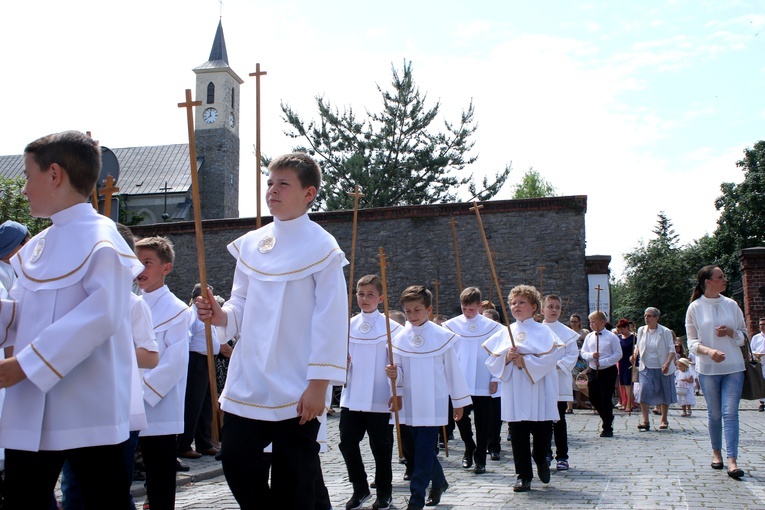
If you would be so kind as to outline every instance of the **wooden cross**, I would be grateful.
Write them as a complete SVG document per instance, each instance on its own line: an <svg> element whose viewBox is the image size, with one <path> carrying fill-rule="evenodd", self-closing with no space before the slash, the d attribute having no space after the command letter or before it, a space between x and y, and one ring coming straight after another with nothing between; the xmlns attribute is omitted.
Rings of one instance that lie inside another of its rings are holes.
<svg viewBox="0 0 765 510"><path fill-rule="evenodd" d="M106 179L105 185L102 191L104 195L104 210L103 215L110 218L111 208L111 203L112 195L116 193L120 190L115 184L113 176L109 175Z"/></svg>
<svg viewBox="0 0 765 510"><path fill-rule="evenodd" d="M596 311L600 313L600 292L605 289L602 289L599 284L595 287L596 293ZM599 340L600 332L596 332L596 350L599 354ZM599 360L595 360L596 368L599 369ZM597 373L596 376L597 378Z"/></svg>
<svg viewBox="0 0 765 510"><path fill-rule="evenodd" d="M599 312L600 310L600 292L605 289L600 287L599 283L598 286L595 288L596 292L596 311Z"/></svg>
<svg viewBox="0 0 765 510"><path fill-rule="evenodd" d="M463 287L461 276L460 262L459 255L457 239L455 223L453 216L450 221L453 237L456 266L458 285L459 291L461 295Z"/></svg>
<svg viewBox="0 0 765 510"><path fill-rule="evenodd" d="M256 174L257 178L256 185L256 193L257 197L256 208L257 213L256 220L256 229L261 227L261 148L260 135L261 131L260 122L260 76L266 75L268 73L260 70L260 64L256 62L256 70L254 73L250 73L249 76L255 76L256 80L256 159Z"/></svg>
<svg viewBox="0 0 765 510"><path fill-rule="evenodd" d="M348 194L354 198L354 209L353 218L352 237L351 252L348 284L349 284L348 298L349 312L349 322L352 313L353 291L355 285L354 278L354 271L356 246L357 228L358 206L359 198L366 196L360 192L360 187L356 184L354 192L348 192Z"/></svg>
<svg viewBox="0 0 765 510"><path fill-rule="evenodd" d="M189 145L189 152L192 187L192 203L194 214L197 253L199 273L199 280L205 298L209 300L206 270L203 233L201 219L201 209L195 139L193 107L202 105L202 101L192 101L191 90L186 88L185 93L186 101L178 104L178 108L186 108ZM215 389L217 384L212 339L212 328L209 318L205 323L205 329L207 354L208 374L211 393ZM212 399L212 421L211 426L212 440L217 443L219 439L219 416L217 399Z"/></svg>

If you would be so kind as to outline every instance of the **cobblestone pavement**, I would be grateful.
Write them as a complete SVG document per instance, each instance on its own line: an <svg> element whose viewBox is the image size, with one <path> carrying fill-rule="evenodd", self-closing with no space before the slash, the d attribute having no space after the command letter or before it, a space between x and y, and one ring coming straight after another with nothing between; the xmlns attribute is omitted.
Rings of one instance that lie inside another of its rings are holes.
<svg viewBox="0 0 765 510"><path fill-rule="evenodd" d="M641 433L636 427L641 418L639 413L616 413L614 438L599 438L599 417L585 410L576 410L574 415L568 415L570 470L557 472L554 465L550 484L545 485L535 478L529 493L512 493L515 477L510 446L504 439L507 427L503 427L503 449L501 461L488 461L486 474L477 475L460 467L464 444L458 439L450 442L450 456L446 458L442 450L440 458L450 485L438 508L444 510L566 507L571 508L644 508L659 509L738 508L765 509L765 413L757 412L757 402L741 401L739 463L748 475L740 481L730 479L724 471L711 470L711 450L708 437L703 397L698 397L699 405L688 418L682 418L678 408L670 409L669 430L658 430L659 417L651 414L651 431ZM178 487L176 509L219 510L238 508L222 476L206 479ZM329 451L321 457L325 480L335 509L342 509L351 492L342 458L337 446L339 413L329 419ZM394 509L404 509L409 495L408 483L403 481L403 466L397 463L394 467ZM193 468L186 480L205 478L204 468L210 477L220 473L218 464L210 459L188 462ZM365 439L365 458L370 481L373 477L372 457Z"/></svg>

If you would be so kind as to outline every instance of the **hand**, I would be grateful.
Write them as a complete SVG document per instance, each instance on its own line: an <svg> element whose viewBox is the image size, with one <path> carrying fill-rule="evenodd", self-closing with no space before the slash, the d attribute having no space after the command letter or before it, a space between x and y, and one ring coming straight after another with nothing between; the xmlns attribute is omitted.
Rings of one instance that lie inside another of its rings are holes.
<svg viewBox="0 0 765 510"><path fill-rule="evenodd" d="M507 352L505 356L505 365L515 361L515 359L519 356L517 347L511 347Z"/></svg>
<svg viewBox="0 0 765 510"><path fill-rule="evenodd" d="M205 321L210 319L212 325L225 327L227 324L227 314L222 309L218 303L214 298L212 291L208 287L208 298L206 299L199 295L195 300L195 304L197 309L197 315L200 321Z"/></svg>
<svg viewBox="0 0 765 510"><path fill-rule="evenodd" d="M310 380L308 386L301 396L297 406L297 413L300 417L300 426L324 414L325 408L328 380Z"/></svg>
<svg viewBox="0 0 765 510"><path fill-rule="evenodd" d="M230 358L233 352L233 348L227 343L222 343L220 346L220 355L221 355L227 358Z"/></svg>
<svg viewBox="0 0 765 510"><path fill-rule="evenodd" d="M594 352L592 356L595 361L599 360L599 352Z"/></svg>
<svg viewBox="0 0 765 510"><path fill-rule="evenodd" d="M385 371L386 369L386 375L391 379L396 380L397 378L397 374L398 372L397 367L394 363L394 365L387 365Z"/></svg>
<svg viewBox="0 0 765 510"><path fill-rule="evenodd" d="M402 408L402 397L398 395L395 399L395 401L393 396L392 395L389 399L388 403L388 407L391 412L395 412L401 410Z"/></svg>
<svg viewBox="0 0 765 510"><path fill-rule="evenodd" d="M490 382L489 388L490 392L491 395L495 394L498 390L498 383L496 382Z"/></svg>
<svg viewBox="0 0 765 510"><path fill-rule="evenodd" d="M463 408L454 408L454 412L453 417L455 422L458 421L460 421L463 415Z"/></svg>
<svg viewBox="0 0 765 510"><path fill-rule="evenodd" d="M525 368L525 359L522 355L518 355L513 362L517 367L521 369Z"/></svg>
<svg viewBox="0 0 765 510"><path fill-rule="evenodd" d="M8 359L0 360L0 388L5 388L10 387L27 378L26 375L15 357L13 357Z"/></svg>
<svg viewBox="0 0 765 510"><path fill-rule="evenodd" d="M719 326L715 328L717 336L719 337L728 336L733 337L733 330L729 328L726 326Z"/></svg>
<svg viewBox="0 0 765 510"><path fill-rule="evenodd" d="M722 352L718 350L710 350L708 353L709 356L714 362L719 363L725 360L725 354Z"/></svg>
<svg viewBox="0 0 765 510"><path fill-rule="evenodd" d="M667 373L669 365L670 364L666 363L662 366L662 373L665 374Z"/></svg>

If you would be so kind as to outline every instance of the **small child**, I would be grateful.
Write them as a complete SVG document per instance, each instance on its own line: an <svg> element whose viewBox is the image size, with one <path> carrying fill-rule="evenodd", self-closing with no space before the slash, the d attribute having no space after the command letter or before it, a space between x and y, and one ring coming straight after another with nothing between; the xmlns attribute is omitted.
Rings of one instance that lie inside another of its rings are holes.
<svg viewBox="0 0 765 510"><path fill-rule="evenodd" d="M392 472L391 465L393 441L389 424L390 418L389 401L391 397L391 384L385 373L385 368L389 362L386 319L377 309L384 299L381 277L375 275L366 275L358 280L356 298L362 313L351 319L349 337L349 365L347 385L343 388L340 401L341 413L339 426L340 434L339 448L343 456L353 488L353 494L346 504L346 509L352 510L360 508L371 495L359 445L365 433L369 435L369 442L375 461L376 500L372 509L383 510L390 508L392 497ZM392 337L402 328L398 323L390 322L390 330Z"/></svg>
<svg viewBox="0 0 765 510"><path fill-rule="evenodd" d="M30 237L27 227L12 220L9 220L0 225L0 298L7 299L9 292L17 278L14 270L10 263L10 259L29 241Z"/></svg>
<svg viewBox="0 0 765 510"><path fill-rule="evenodd" d="M165 277L172 269L175 255L172 243L164 237L150 237L139 240L136 244L136 254L146 269L135 279L143 292L142 299L150 306L154 331L159 349L159 363L155 368L143 371L143 397L145 402L148 427L140 432L139 440L146 470L147 497L153 510L173 510L175 501L176 436L184 431L184 402L189 350L189 330L193 316L190 308L172 293L165 284Z"/></svg>
<svg viewBox="0 0 765 510"><path fill-rule="evenodd" d="M691 407L695 402L695 398L693 393L694 381L694 375L690 360L686 358L680 358L677 363L678 370L675 373L675 383L678 401L682 408L682 417L687 417L691 416Z"/></svg>
<svg viewBox="0 0 765 510"><path fill-rule="evenodd" d="M550 294L544 298L543 306L544 324L551 329L558 339L563 343L564 347L561 358L557 362L558 388L558 402L559 420L553 422L553 433L556 450L556 469L560 471L569 469L568 456L566 411L568 403L573 401L573 391L571 383L571 373L579 356L579 351L577 344L579 334L566 326L559 321L562 301L558 295ZM552 459L552 451L548 457Z"/></svg>
<svg viewBox="0 0 765 510"><path fill-rule="evenodd" d="M512 289L508 298L511 313L516 320L511 326L515 346L513 346L507 329L501 329L483 345L490 355L486 362L489 371L502 381L502 418L510 424L511 441L517 480L513 488L514 492L529 492L533 475L531 461L533 457L537 467L537 475L543 483L550 483L550 471L546 458L552 438L552 424L559 419L558 400L558 381L556 368L561 345L551 329L534 320L534 315L540 308L541 297L533 286L521 285ZM533 451L531 447L530 436L533 436Z"/></svg>
<svg viewBox="0 0 765 510"><path fill-rule="evenodd" d="M480 290L475 287L466 287L460 295L461 307L463 314L445 322L441 326L459 335L455 348L460 362L460 366L467 382L471 397L472 404L464 409L462 419L456 422L466 448L462 461L462 467L468 469L475 463L474 473L479 474L486 473L486 459L491 427L491 407L493 399L491 395L491 376L485 365L486 353L482 346L487 339L503 326L479 314L482 299ZM471 409L475 415L476 440L474 442L470 416Z"/></svg>
<svg viewBox="0 0 765 510"><path fill-rule="evenodd" d="M439 428L448 422L448 406L450 395L454 408L454 419L458 421L462 416L462 408L471 402L467 385L454 347L458 336L428 320L432 310L432 293L422 285L409 286L403 293L400 300L408 321L406 325L393 340L394 364L386 367L388 377L396 379L404 405L404 420L410 427L415 442L415 465L410 484L410 499L406 510L422 510L424 506L436 506L448 487L435 447ZM425 491L432 480L432 485L427 502L425 500Z"/></svg>

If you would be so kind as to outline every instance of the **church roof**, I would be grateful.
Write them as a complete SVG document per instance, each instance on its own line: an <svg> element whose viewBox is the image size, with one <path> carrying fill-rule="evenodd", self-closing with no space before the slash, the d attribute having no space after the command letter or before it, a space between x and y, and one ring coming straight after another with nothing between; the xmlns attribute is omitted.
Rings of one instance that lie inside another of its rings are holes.
<svg viewBox="0 0 765 510"><path fill-rule="evenodd" d="M210 55L208 61L199 66L194 70L210 69L225 68L229 67L228 59L224 35L223 36L222 22L219 21Z"/></svg>
<svg viewBox="0 0 765 510"><path fill-rule="evenodd" d="M164 193L163 189L166 182L170 193L184 193L191 188L190 164L187 144L168 145L124 148L112 149L120 164L120 173L117 184L120 189L120 194L131 195ZM6 178L14 178L23 176L24 161L23 155L12 155L8 156L0 156L0 176ZM201 169L204 158L198 158L198 169Z"/></svg>

